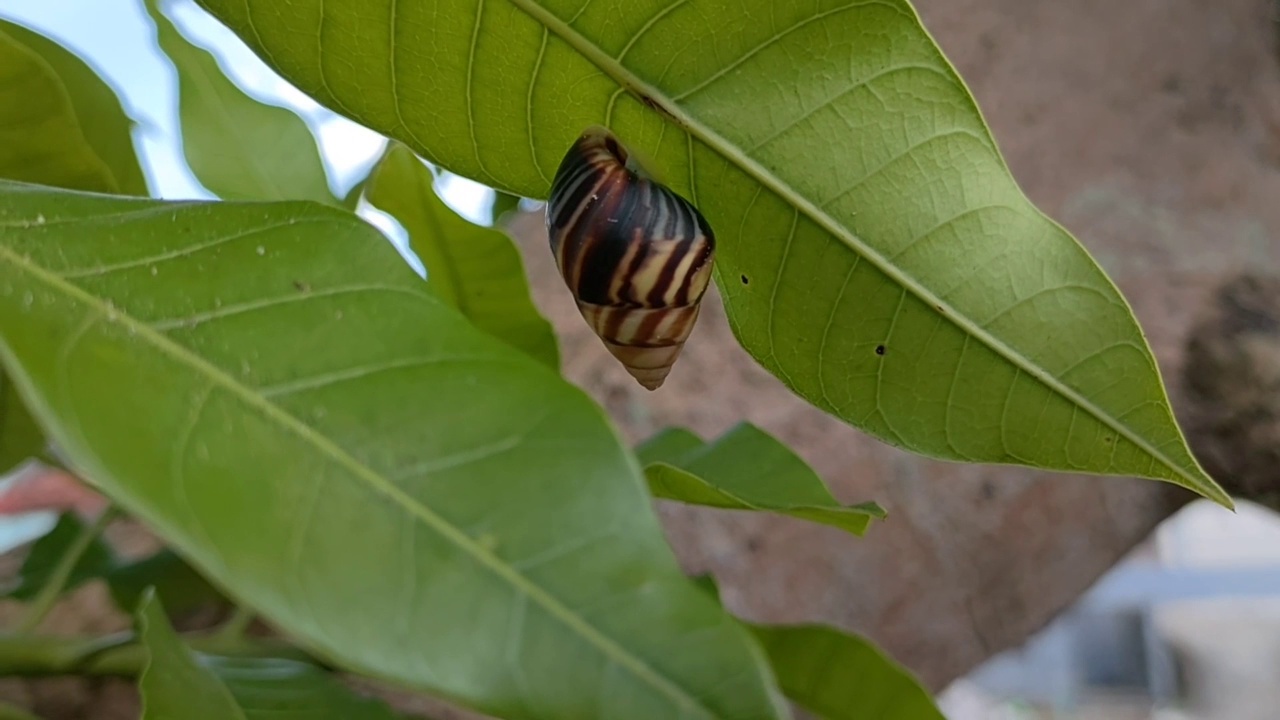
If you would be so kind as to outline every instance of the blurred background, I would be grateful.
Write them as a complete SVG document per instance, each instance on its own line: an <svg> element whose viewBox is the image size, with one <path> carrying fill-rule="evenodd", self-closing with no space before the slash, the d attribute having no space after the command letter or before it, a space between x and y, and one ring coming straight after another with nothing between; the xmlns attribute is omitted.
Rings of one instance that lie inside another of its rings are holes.
<svg viewBox="0 0 1280 720"><path fill-rule="evenodd" d="M1075 478L1014 468L958 466L905 455L856 433L792 397L737 347L714 300L665 392L649 396L626 377L583 326L551 267L539 214L515 216L508 225L524 254L536 301L562 334L565 375L600 399L627 436L639 440L665 424L683 424L710 435L748 418L784 439L821 472L842 501L878 500L890 510L890 520L861 539L782 518L743 516L694 508L662 507L669 534L689 572L715 572L731 609L746 617L777 622L822 620L867 634L937 691L950 720L1275 720L1280 706L1280 523L1271 507L1280 507L1280 160L1280 5L1272 0L1075 0L915 0L924 22L975 93L1014 174L1032 200L1076 235L1120 286L1145 329L1198 456L1243 501L1234 516L1167 485L1121 479ZM136 0L1 0L0 14L60 41L96 67L123 99L154 195L166 198L210 197L183 162L174 70L157 50L150 20ZM269 71L238 40L188 1L167 6L189 39L217 53L225 72L254 97L298 111L315 133L339 198L361 178L381 152L383 138L318 106ZM131 701L107 686L63 687L47 692L46 717L110 717L110 703ZM490 222L491 190L445 172L437 187L449 205L477 223ZM49 530L57 514L45 510L0 516L0 550L10 551ZM96 601L90 587L66 623L87 622ZM365 206L360 212L396 239L395 224Z"/></svg>

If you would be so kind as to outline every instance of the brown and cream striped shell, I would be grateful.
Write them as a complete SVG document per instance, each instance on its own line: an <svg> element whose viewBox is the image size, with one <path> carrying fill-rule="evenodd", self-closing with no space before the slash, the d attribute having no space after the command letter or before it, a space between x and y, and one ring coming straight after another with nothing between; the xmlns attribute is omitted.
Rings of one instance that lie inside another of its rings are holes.
<svg viewBox="0 0 1280 720"><path fill-rule="evenodd" d="M613 134L599 127L586 130L567 153L556 174L547 206L547 225L552 251L562 276L573 295L583 317L613 355L643 387L653 391L662 385L698 318L700 303L711 278L714 254L714 234L694 205L648 176Z"/></svg>

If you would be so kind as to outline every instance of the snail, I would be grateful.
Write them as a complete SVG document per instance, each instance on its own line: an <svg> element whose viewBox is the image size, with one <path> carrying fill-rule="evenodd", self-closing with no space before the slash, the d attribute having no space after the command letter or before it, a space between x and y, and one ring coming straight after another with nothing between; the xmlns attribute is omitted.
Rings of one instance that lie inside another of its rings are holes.
<svg viewBox="0 0 1280 720"><path fill-rule="evenodd" d="M689 202L654 179L610 131L596 126L585 131L567 152L553 181L545 215L551 248L560 273L589 326L640 385L651 391L661 386L676 361L698 318L700 303L710 281L714 257L714 234L702 214Z"/></svg>

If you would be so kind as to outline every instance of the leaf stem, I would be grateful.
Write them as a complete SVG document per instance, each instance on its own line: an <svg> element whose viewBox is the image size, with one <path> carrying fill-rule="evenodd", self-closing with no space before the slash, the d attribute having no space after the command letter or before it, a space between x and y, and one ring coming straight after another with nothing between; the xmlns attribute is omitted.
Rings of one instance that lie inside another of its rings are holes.
<svg viewBox="0 0 1280 720"><path fill-rule="evenodd" d="M147 649L139 643L136 635L131 632L102 637L0 636L0 676L40 676L63 675L118 676L136 677L142 672L147 660ZM283 658L319 664L316 659L286 641L276 638L245 638L232 642L215 635L183 636L184 643L197 652L234 657L264 657Z"/></svg>
<svg viewBox="0 0 1280 720"><path fill-rule="evenodd" d="M34 630L46 616L59 599L73 571L92 543L119 513L114 506L108 506L93 523L83 529L59 560L48 580L31 602L26 613L18 625L18 633L28 633Z"/></svg>
<svg viewBox="0 0 1280 720"><path fill-rule="evenodd" d="M216 630L215 635L223 641L234 641L244 637L247 630L257 615L251 610L241 605L236 605L230 618Z"/></svg>

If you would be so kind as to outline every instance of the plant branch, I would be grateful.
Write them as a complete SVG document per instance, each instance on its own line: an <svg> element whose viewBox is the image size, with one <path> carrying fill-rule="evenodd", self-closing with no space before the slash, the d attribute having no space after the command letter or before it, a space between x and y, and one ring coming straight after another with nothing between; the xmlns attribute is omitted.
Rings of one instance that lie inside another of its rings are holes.
<svg viewBox="0 0 1280 720"><path fill-rule="evenodd" d="M48 580L31 602L26 613L18 626L18 633L29 633L37 627L56 603L65 588L69 578L91 544L117 515L115 506L108 506L91 525L85 527L59 560Z"/></svg>

